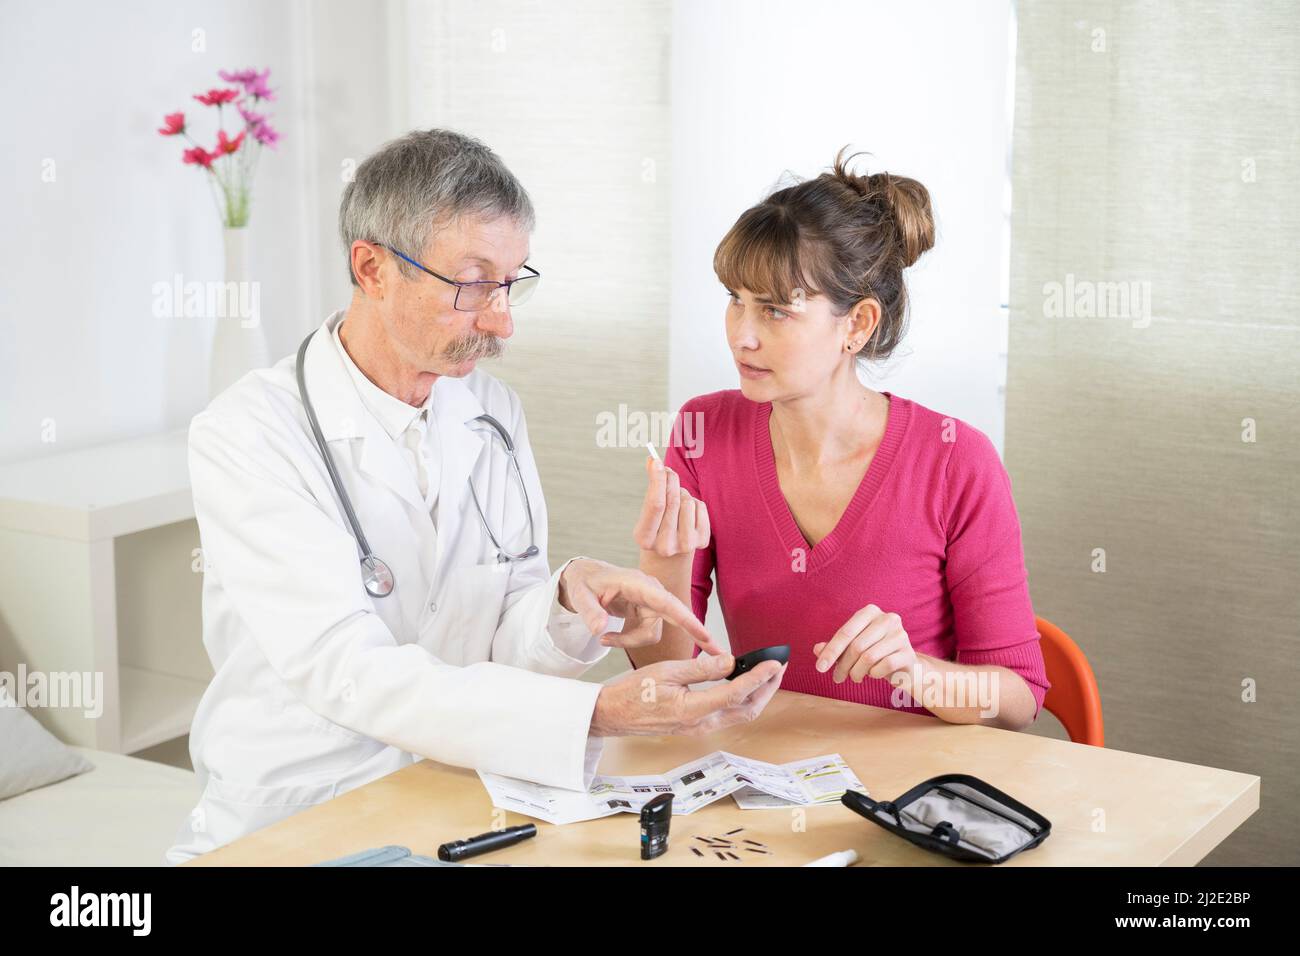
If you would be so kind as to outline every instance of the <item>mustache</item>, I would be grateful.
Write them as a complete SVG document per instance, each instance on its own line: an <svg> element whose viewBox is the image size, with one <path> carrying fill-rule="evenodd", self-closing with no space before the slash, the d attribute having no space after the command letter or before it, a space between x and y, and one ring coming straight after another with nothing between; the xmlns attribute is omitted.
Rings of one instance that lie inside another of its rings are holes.
<svg viewBox="0 0 1300 956"><path fill-rule="evenodd" d="M504 351L504 340L493 334L471 333L452 342L444 352L444 359L454 365L471 360L498 358Z"/></svg>

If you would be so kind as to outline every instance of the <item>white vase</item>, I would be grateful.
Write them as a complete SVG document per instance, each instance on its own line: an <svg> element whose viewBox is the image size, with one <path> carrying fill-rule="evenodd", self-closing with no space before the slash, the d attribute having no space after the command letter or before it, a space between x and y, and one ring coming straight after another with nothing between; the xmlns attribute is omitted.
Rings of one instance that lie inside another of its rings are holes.
<svg viewBox="0 0 1300 956"><path fill-rule="evenodd" d="M247 263L246 227L223 229L225 265L224 287L208 298L214 309L214 334L211 353L209 396L214 397L251 370L270 365L268 345L261 321L260 282L250 275Z"/></svg>

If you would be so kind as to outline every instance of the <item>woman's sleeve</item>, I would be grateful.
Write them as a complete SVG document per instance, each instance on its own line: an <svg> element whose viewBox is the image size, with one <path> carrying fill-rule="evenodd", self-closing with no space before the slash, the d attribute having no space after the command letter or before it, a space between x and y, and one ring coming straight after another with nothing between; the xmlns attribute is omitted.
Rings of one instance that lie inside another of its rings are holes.
<svg viewBox="0 0 1300 956"><path fill-rule="evenodd" d="M702 422L705 417L695 399L685 404L679 413L673 427L672 436L664 454L665 465L677 472L682 487L693 497L709 506L708 498L701 490L701 475L698 467L702 459L702 441L696 441L692 447L687 447L690 443L682 437L700 436L699 428L687 428L684 424L686 416L691 416L694 423ZM692 610L701 623L705 623L708 601L713 588L712 575L715 562L714 541L712 535L708 546L697 550L693 561L691 596Z"/></svg>
<svg viewBox="0 0 1300 956"><path fill-rule="evenodd" d="M947 547L945 575L954 617L957 663L972 665L999 665L1022 676L1036 700L1035 720L1049 687L1027 583L1020 525L1013 498L1010 478L988 436L971 426L961 422L945 470L943 510Z"/></svg>

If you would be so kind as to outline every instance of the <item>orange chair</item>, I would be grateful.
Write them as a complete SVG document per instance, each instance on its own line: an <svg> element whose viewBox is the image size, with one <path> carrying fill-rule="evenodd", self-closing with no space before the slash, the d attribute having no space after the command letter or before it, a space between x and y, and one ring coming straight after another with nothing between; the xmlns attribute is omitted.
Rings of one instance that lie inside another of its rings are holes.
<svg viewBox="0 0 1300 956"><path fill-rule="evenodd" d="M1089 662L1080 648L1066 633L1046 619L1037 616L1036 622L1048 680L1051 686L1044 700L1043 708L1051 713L1061 722L1072 741L1100 747L1104 746L1102 710L1097 682Z"/></svg>

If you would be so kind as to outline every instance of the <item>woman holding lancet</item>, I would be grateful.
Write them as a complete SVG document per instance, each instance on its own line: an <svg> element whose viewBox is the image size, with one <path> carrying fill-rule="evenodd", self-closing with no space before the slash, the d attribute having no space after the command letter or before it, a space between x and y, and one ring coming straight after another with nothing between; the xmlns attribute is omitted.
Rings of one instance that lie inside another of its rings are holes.
<svg viewBox="0 0 1300 956"><path fill-rule="evenodd" d="M677 427L663 463L647 459L648 487L635 532L642 570L659 579L703 620L714 583L735 655L778 643L792 646L782 689L940 717L944 721L1021 729L1036 719L1049 687L1027 586L1020 527L1007 474L990 440L975 427L899 395L866 387L857 373L890 356L904 335L907 300L903 272L935 243L928 190L918 181L884 172L868 175L851 172L842 150L830 171L776 192L742 214L715 250L714 269L725 291L725 333L740 379L740 388L694 397L679 412L695 419L695 441L683 442ZM692 655L695 641L667 624L660 643L630 651L635 666Z"/></svg>

